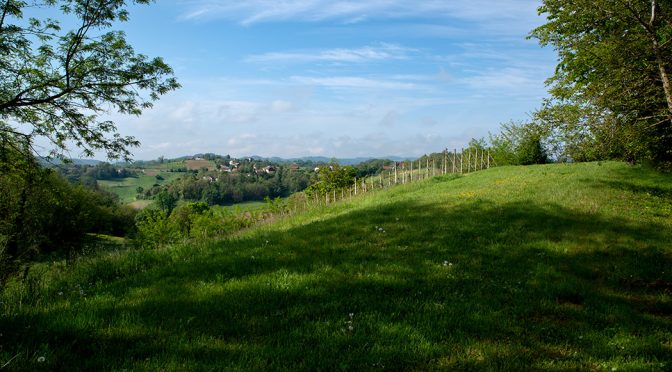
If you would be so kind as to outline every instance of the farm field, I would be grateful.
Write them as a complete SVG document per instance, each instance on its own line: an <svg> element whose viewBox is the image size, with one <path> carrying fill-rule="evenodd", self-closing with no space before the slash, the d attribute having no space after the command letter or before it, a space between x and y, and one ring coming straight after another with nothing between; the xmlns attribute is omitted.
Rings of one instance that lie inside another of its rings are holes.
<svg viewBox="0 0 672 372"><path fill-rule="evenodd" d="M150 188L155 184L166 184L179 177L184 176L184 173L176 172L160 172L148 169L149 170L145 170L145 174L141 174L136 177L130 177L119 180L112 181L110 180L99 180L98 184L103 187L119 196L122 203L129 203L134 202L137 194L136 188L140 186L146 189ZM164 180L157 180L155 175L161 175Z"/></svg>
<svg viewBox="0 0 672 372"><path fill-rule="evenodd" d="M210 170L214 170L216 164L212 161L202 159L204 160L185 160L184 163L189 170L199 170L202 168L207 168Z"/></svg>
<svg viewBox="0 0 672 372"><path fill-rule="evenodd" d="M0 297L0 364L16 370L52 369L211 370L232 369L393 370L670 370L672 362L672 176L620 163L609 162L494 168L460 177L446 176L384 190L259 226L227 240L190 242L153 250L118 250L82 258L71 264L60 261L35 264L24 281L10 282Z"/></svg>

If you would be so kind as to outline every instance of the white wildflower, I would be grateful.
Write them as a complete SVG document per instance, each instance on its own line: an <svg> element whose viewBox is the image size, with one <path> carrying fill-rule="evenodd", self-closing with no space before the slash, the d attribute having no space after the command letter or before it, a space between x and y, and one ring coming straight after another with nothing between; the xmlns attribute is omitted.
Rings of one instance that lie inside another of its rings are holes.
<svg viewBox="0 0 672 372"><path fill-rule="evenodd" d="M40 363L42 363L46 361L46 358L43 356L41 356L37 358L37 362Z"/></svg>

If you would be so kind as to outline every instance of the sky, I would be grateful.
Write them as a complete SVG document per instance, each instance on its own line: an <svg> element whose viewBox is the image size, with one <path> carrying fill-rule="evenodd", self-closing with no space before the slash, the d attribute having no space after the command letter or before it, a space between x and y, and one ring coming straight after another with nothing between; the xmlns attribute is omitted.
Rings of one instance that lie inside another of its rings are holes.
<svg viewBox="0 0 672 372"><path fill-rule="evenodd" d="M501 122L526 120L546 95L545 80L552 75L557 60L553 49L542 49L535 40L526 40L529 31L545 22L536 12L541 1L519 0L162 0L148 6L131 6L130 21L114 26L126 32L128 40L140 54L163 57L174 69L182 88L166 95L141 116L114 116L120 133L137 137L143 145L132 150L135 159L154 159L160 156L173 157L208 152L239 157L252 155L290 157L312 156L349 157L419 156L426 153L464 147L469 140L497 132Z"/></svg>

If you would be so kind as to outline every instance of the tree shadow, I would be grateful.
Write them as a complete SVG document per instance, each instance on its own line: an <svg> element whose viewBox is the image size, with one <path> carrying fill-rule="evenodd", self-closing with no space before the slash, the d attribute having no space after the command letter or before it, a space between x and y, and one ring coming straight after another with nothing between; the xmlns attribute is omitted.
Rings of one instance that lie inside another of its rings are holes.
<svg viewBox="0 0 672 372"><path fill-rule="evenodd" d="M456 208L417 202L401 202L358 210L282 231L274 231L218 244L200 253L181 252L179 264L156 263L121 280L92 276L90 282L101 281L96 298L73 302L73 308L50 307L48 311L31 313L0 321L6 345L19 345L28 350L48 345L54 361L50 368L251 369L415 369L456 368L460 369L592 368L613 360L633 360L643 364L672 360L668 343L672 327L672 276L668 272L672 259L669 249L672 233L658 225L642 225L625 219L583 214L556 205L542 206L531 202L500 205L472 198Z"/></svg>

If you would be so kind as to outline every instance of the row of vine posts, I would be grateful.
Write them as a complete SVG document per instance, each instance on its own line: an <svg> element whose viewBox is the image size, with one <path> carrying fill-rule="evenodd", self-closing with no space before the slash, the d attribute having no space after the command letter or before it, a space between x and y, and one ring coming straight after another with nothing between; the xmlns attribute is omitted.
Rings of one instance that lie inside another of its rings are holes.
<svg viewBox="0 0 672 372"><path fill-rule="evenodd" d="M488 150L476 148L466 150L462 149L459 153L455 148L452 152L446 149L441 153L430 156L424 156L417 160L396 162L390 167L386 167L380 174L360 179L355 178L354 184L349 187L327 192L322 195L314 194L311 201L316 205L328 205L339 201L353 198L371 191L424 180L437 176L449 174L464 174L490 168L496 165ZM437 159L439 154L441 158ZM310 201L306 200L306 204Z"/></svg>

